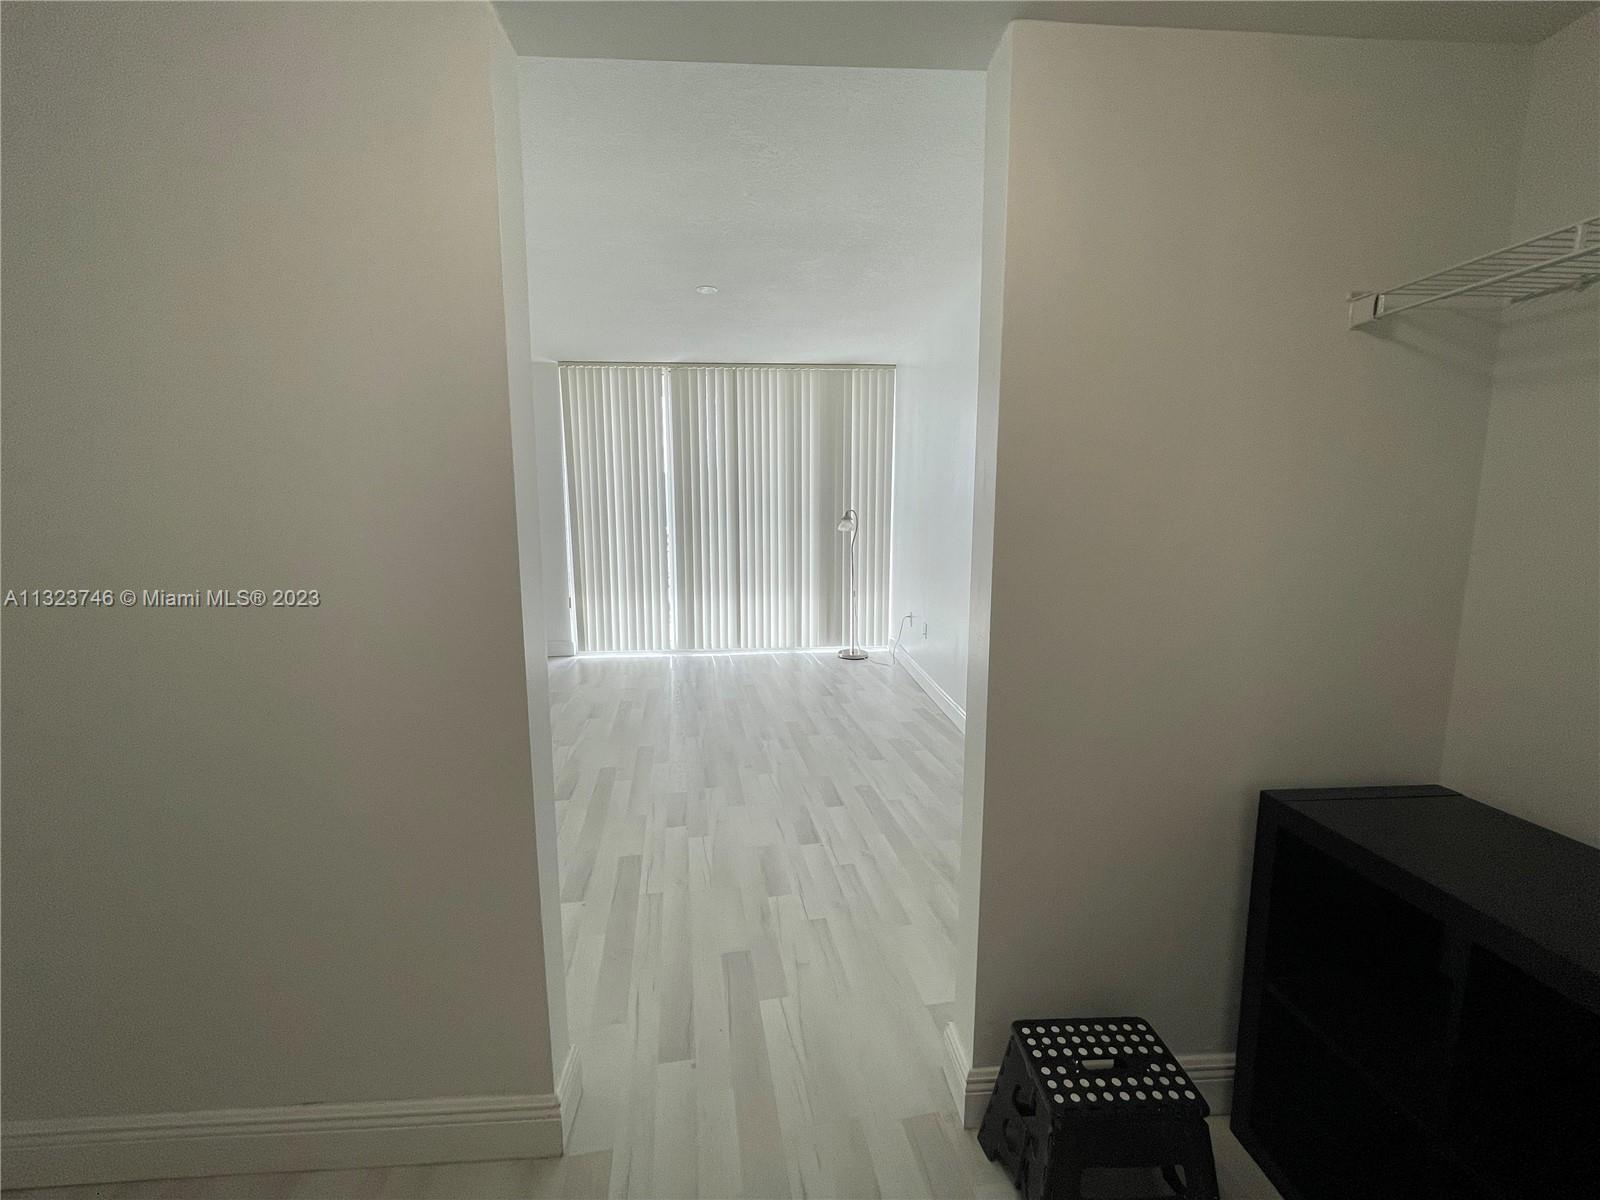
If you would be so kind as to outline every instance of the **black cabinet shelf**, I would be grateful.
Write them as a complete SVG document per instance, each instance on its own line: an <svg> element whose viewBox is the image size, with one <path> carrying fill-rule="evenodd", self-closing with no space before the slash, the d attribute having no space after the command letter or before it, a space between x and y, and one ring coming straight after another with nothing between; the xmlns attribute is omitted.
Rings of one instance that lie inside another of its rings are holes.
<svg viewBox="0 0 1600 1200"><path fill-rule="evenodd" d="M1288 1200L1600 1200L1600 852L1449 791L1432 786L1263 792L1258 818L1232 1121L1234 1132Z"/></svg>
<svg viewBox="0 0 1600 1200"><path fill-rule="evenodd" d="M1427 1079L1437 1079L1437 1067L1431 1069L1421 1056L1394 1057L1375 1052L1379 1048L1364 1036L1369 1030L1360 1030L1354 1023L1315 1015L1295 1000L1292 993L1269 981L1266 992L1345 1070L1356 1077L1404 1119L1421 1128L1428 1123Z"/></svg>

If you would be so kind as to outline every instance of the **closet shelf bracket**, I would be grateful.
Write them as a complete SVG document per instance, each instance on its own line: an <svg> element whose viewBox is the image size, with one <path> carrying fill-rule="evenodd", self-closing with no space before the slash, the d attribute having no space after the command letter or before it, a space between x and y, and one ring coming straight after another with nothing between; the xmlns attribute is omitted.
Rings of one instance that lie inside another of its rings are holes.
<svg viewBox="0 0 1600 1200"><path fill-rule="evenodd" d="M1596 216L1386 290L1352 293L1348 298L1350 328L1363 327L1417 307L1448 303L1453 306L1502 308L1559 291L1585 288L1600 278L1600 216Z"/></svg>

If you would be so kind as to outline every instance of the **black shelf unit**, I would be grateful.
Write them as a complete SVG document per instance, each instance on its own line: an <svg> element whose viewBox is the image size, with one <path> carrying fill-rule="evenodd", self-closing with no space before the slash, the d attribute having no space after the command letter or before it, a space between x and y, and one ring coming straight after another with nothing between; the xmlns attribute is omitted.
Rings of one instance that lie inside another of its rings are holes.
<svg viewBox="0 0 1600 1200"><path fill-rule="evenodd" d="M1439 786L1263 791L1257 820L1231 1128L1287 1200L1600 1200L1600 851Z"/></svg>

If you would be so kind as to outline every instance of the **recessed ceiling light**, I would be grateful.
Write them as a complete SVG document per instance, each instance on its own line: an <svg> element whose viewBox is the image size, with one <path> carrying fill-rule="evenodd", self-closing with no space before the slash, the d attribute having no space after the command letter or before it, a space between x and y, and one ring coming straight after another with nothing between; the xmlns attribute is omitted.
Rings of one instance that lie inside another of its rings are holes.
<svg viewBox="0 0 1600 1200"><path fill-rule="evenodd" d="M696 286L695 290L697 294L705 295L716 295L719 289L715 285L703 284Z"/></svg>

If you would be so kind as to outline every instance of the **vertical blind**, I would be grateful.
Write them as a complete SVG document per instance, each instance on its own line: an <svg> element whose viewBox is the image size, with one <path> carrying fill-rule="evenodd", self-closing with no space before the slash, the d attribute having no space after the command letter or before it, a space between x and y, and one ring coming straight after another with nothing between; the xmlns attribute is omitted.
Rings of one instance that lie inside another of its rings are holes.
<svg viewBox="0 0 1600 1200"><path fill-rule="evenodd" d="M568 458L570 528L579 650L593 651L799 648L838 645L847 640L848 538L834 527L846 507L858 510L857 575L858 638L869 646L887 640L894 371L890 367L636 366L563 364L561 378Z"/></svg>
<svg viewBox="0 0 1600 1200"><path fill-rule="evenodd" d="M580 649L651 650L668 645L671 633L670 562L662 532L670 514L658 370L644 367L560 368L566 436L571 548L574 577L574 604Z"/></svg>

